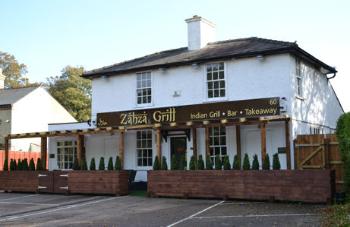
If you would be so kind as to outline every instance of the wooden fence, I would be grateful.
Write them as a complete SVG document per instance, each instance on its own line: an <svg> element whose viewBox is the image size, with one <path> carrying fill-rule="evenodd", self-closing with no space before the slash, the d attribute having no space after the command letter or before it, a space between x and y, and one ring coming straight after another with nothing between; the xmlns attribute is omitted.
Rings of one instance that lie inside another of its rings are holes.
<svg viewBox="0 0 350 227"><path fill-rule="evenodd" d="M343 163L340 156L339 148L336 136L333 134L326 135L298 135L294 143L294 147L295 151L294 153L295 169L330 169L335 170L336 184L336 191L338 192L342 191L343 179Z"/></svg>
<svg viewBox="0 0 350 227"><path fill-rule="evenodd" d="M36 152L18 151L9 151L9 160L12 159L16 159L16 160L20 159L22 160L26 158L28 161L29 164L30 159L33 158L36 165L36 162L39 157L40 159L40 152ZM0 171L3 170L4 160L5 156L5 152L2 150L0 150Z"/></svg>

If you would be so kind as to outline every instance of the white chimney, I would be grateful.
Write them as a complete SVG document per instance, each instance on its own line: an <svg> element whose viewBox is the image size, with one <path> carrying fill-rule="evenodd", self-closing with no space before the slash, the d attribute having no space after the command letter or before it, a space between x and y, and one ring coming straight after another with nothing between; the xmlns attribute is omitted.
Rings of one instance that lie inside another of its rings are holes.
<svg viewBox="0 0 350 227"><path fill-rule="evenodd" d="M199 16L196 15L191 18L184 20L187 22L188 26L188 49L191 50L196 50L204 47L210 42L216 41L215 40L215 24Z"/></svg>
<svg viewBox="0 0 350 227"><path fill-rule="evenodd" d="M5 77L6 79L5 75L2 74L2 70L0 67L0 89L4 89L5 87Z"/></svg>

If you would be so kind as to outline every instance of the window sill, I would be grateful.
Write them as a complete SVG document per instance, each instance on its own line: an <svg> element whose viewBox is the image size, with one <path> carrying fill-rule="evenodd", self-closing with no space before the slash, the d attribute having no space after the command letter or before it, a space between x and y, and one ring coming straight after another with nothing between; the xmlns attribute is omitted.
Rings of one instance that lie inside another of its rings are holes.
<svg viewBox="0 0 350 227"><path fill-rule="evenodd" d="M305 98L297 95L297 96L294 97L297 99L303 101L305 100Z"/></svg>
<svg viewBox="0 0 350 227"><path fill-rule="evenodd" d="M136 104L135 108L138 109L146 108L149 107L153 107L154 106L153 103L149 103L151 104Z"/></svg>
<svg viewBox="0 0 350 227"><path fill-rule="evenodd" d="M202 103L211 103L223 101L228 101L228 98L227 97L224 97L220 98L208 98Z"/></svg>

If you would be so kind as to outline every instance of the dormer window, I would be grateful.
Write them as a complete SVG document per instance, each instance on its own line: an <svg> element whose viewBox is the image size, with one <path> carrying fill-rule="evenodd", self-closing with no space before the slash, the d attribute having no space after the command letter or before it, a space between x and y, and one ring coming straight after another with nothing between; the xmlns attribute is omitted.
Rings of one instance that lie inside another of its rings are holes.
<svg viewBox="0 0 350 227"><path fill-rule="evenodd" d="M151 72L143 72L141 73L137 73L137 104L140 105L146 105L151 103L152 102L151 79Z"/></svg>
<svg viewBox="0 0 350 227"><path fill-rule="evenodd" d="M226 97L225 84L225 83L224 62L221 63L216 63L208 64L207 67L207 95L208 99L212 99Z"/></svg>

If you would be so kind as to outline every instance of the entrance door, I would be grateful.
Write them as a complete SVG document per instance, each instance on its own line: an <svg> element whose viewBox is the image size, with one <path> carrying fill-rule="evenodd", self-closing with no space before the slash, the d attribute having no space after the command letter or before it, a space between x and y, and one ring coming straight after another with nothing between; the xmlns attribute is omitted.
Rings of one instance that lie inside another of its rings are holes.
<svg viewBox="0 0 350 227"><path fill-rule="evenodd" d="M185 137L171 137L170 141L171 151L171 159L174 158L177 160L177 163L181 163L179 162L184 159L181 158L184 157L186 158L187 142L187 137L183 136Z"/></svg>

